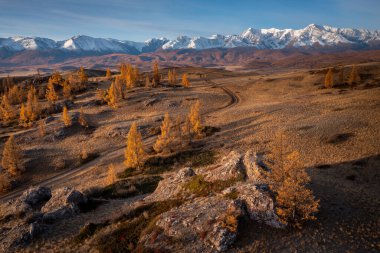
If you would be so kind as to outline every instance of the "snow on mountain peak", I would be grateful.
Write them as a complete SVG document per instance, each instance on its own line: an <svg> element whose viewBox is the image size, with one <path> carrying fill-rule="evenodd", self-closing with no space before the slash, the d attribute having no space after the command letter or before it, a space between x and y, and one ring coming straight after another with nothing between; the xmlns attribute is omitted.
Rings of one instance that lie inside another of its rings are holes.
<svg viewBox="0 0 380 253"><path fill-rule="evenodd" d="M126 41L113 39L95 38L83 35L78 35L62 41L55 41L47 38L16 36L8 38L0 38L0 49L15 51L28 50L47 50L51 49L77 51L111 52L130 53L135 54L147 52L153 52L159 49L167 50L170 49L205 49L214 48L255 47L259 49L279 49L291 46L295 47L319 45L326 46L337 45L341 43L356 44L365 44L374 41L380 40L380 31L371 31L364 29L338 28L323 25L311 24L302 29L279 29L275 28L261 29L248 28L239 35L213 35L208 38L199 36L193 38L183 35L179 36L175 39L171 40L164 38L154 38L141 42Z"/></svg>

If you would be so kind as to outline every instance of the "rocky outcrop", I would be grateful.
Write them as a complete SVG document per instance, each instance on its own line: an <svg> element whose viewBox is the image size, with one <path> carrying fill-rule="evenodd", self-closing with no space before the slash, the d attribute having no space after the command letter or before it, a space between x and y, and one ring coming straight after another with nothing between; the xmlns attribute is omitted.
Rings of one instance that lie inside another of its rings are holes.
<svg viewBox="0 0 380 253"><path fill-rule="evenodd" d="M240 177L244 177L244 170L241 162L242 158L241 154L235 151L232 151L225 157L216 165L214 165L204 168L198 169L197 174L202 174L205 180L211 182L220 180L223 181L232 179L236 179Z"/></svg>
<svg viewBox="0 0 380 253"><path fill-rule="evenodd" d="M237 221L239 216L242 215L242 207L240 202L218 196L206 197L197 198L160 215L156 223L156 225L161 234L158 235L154 232L142 239L146 247L153 248L162 248L171 247L171 250L177 249L183 252L207 252L224 251L235 241L237 234ZM175 243L166 243L169 240ZM153 241L152 237L156 238Z"/></svg>
<svg viewBox="0 0 380 253"><path fill-rule="evenodd" d="M6 211L2 212L3 216L12 215L20 216L29 212L32 212L41 206L44 202L48 201L51 197L51 190L46 187L35 187L27 190L18 198L5 204L1 209Z"/></svg>
<svg viewBox="0 0 380 253"><path fill-rule="evenodd" d="M236 199L242 201L243 204L247 213L252 220L255 220L276 228L280 228L284 226L278 219L277 215L275 213L275 208L273 199L267 191L262 191L256 184L249 182L236 185L228 188L224 190L222 194L226 196L234 192L236 193Z"/></svg>
<svg viewBox="0 0 380 253"><path fill-rule="evenodd" d="M80 205L87 203L87 198L80 192L74 189L69 188L65 187L59 189L54 192L52 198L42 207L41 211L44 213L43 218L44 221L48 221L50 222L55 220L69 217L75 214L80 212Z"/></svg>
<svg viewBox="0 0 380 253"><path fill-rule="evenodd" d="M263 183L263 179L265 171L269 171L264 162L262 155L259 154L253 150L248 150L245 154L243 159L243 163L246 174L248 180L253 182L256 183Z"/></svg>
<svg viewBox="0 0 380 253"><path fill-rule="evenodd" d="M159 182L159 183L156 189L152 194L145 198L146 201L160 201L176 197L183 192L183 187L194 175L195 177L195 173L191 168L187 167L180 170L175 174L170 176Z"/></svg>

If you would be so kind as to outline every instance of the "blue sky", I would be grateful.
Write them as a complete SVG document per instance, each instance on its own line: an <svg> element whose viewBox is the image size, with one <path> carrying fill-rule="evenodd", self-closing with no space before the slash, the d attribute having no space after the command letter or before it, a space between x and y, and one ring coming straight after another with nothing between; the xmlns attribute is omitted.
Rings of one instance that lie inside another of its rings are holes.
<svg viewBox="0 0 380 253"><path fill-rule="evenodd" d="M301 28L311 23L324 24L339 27L346 27L380 29L380 0L237 0L196 0L192 1L176 0L76 0L0 0L0 37L6 37L18 35L47 37L58 40L81 34L97 37L124 39L139 41L143 41L152 37L161 37L174 38L179 35L199 36L209 36L213 34L239 34L248 27L261 28Z"/></svg>

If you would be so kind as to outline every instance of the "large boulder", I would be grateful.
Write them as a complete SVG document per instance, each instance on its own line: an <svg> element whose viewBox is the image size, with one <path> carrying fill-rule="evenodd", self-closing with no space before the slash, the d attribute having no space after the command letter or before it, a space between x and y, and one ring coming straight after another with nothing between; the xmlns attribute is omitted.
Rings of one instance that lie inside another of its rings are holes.
<svg viewBox="0 0 380 253"><path fill-rule="evenodd" d="M195 172L189 167L187 167L180 170L175 174L169 176L163 180L160 181L155 191L150 195L145 198L146 201L162 201L168 199L177 197L179 194L183 192L183 188L184 184L188 182L194 175L195 177Z"/></svg>
<svg viewBox="0 0 380 253"><path fill-rule="evenodd" d="M39 208L44 202L48 201L51 197L51 190L46 187L42 187L34 187L24 191L22 195L14 200L10 201L0 208L6 211L2 214L5 216L10 215L14 215L19 216L27 213L32 212Z"/></svg>
<svg viewBox="0 0 380 253"><path fill-rule="evenodd" d="M242 165L242 155L236 151L232 151L225 157L216 165L214 165L199 169L198 174L202 174L205 180L210 182L222 180L223 181L240 178L245 176L244 169Z"/></svg>
<svg viewBox="0 0 380 253"><path fill-rule="evenodd" d="M80 212L80 205L87 203L87 198L80 192L71 188L65 187L55 190L52 197L42 208L41 211L44 213L43 218L44 221L49 221L49 222L69 217L75 214Z"/></svg>
<svg viewBox="0 0 380 253"><path fill-rule="evenodd" d="M243 160L244 168L246 172L247 178L248 180L258 184L263 183L263 179L265 171L269 171L265 164L263 160L263 156L259 154L253 150L248 150L245 154Z"/></svg>
<svg viewBox="0 0 380 253"><path fill-rule="evenodd" d="M240 184L228 188L223 191L223 195L229 195L234 192L238 200L242 201L245 206L247 213L252 220L255 220L276 228L280 228L284 226L279 220L275 212L274 200L267 191L261 190L258 186L251 182Z"/></svg>
<svg viewBox="0 0 380 253"><path fill-rule="evenodd" d="M160 215L156 223L157 229L153 232L142 238L144 245L149 248L157 248L185 252L211 252L227 250L230 245L236 240L237 234L238 217L242 214L241 202L218 196L206 197L197 198Z"/></svg>

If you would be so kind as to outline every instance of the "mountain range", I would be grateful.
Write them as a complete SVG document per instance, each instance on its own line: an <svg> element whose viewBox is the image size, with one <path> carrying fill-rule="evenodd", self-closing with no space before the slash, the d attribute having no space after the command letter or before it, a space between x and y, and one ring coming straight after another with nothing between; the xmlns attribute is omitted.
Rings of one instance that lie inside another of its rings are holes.
<svg viewBox="0 0 380 253"><path fill-rule="evenodd" d="M136 42L125 40L99 38L95 38L83 35L75 36L66 40L57 41L47 38L18 36L6 38L0 38L0 51L6 51L10 53L28 50L38 50L42 51L51 50L60 50L68 52L82 52L111 53L123 53L135 55L146 53L154 52L158 50L193 49L199 50L217 48L253 47L259 49L282 49L291 47L336 46L343 44L362 45L367 45L371 43L380 41L380 30L371 31L366 29L336 28L328 26L324 26L312 24L304 28L296 30L292 29L258 29L250 28L246 30L239 35L214 35L208 38L204 37L196 37L180 36L173 40L165 38L155 38L142 42Z"/></svg>

